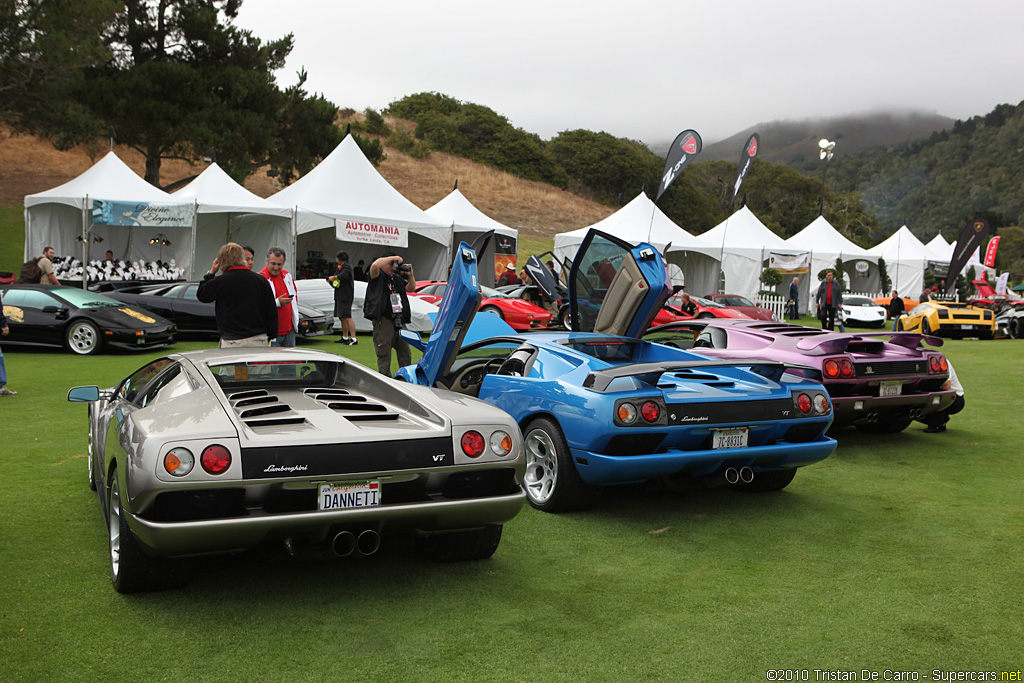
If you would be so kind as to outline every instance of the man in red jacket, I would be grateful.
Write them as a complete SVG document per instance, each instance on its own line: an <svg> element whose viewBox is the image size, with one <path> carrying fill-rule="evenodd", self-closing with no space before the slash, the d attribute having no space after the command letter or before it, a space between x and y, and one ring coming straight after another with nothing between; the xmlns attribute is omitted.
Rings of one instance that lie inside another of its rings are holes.
<svg viewBox="0 0 1024 683"><path fill-rule="evenodd" d="M285 252L277 247L273 247L268 251L267 260L267 266L260 272L271 284L277 308L278 323L277 336L270 346L283 347L294 347L299 317L296 302L296 289L294 280L289 272L283 269L285 258Z"/></svg>

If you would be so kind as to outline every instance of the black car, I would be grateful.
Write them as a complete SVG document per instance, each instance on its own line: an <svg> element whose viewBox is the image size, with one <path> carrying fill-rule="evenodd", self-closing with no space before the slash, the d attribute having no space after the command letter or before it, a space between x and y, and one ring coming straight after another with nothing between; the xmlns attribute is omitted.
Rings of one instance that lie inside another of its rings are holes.
<svg viewBox="0 0 1024 683"><path fill-rule="evenodd" d="M54 285L10 285L3 289L3 306L10 328L9 335L3 338L4 344L16 344L64 347L77 354L86 355L96 353L105 346L123 349L149 349L173 343L176 330L172 322L151 312L91 291Z"/></svg>
<svg viewBox="0 0 1024 683"><path fill-rule="evenodd" d="M151 311L174 322L181 333L218 336L215 314L215 304L200 302L197 297L199 282L178 282L169 284L145 285L120 289L109 293L110 297ZM299 328L296 334L301 337L311 337L329 333L333 326L334 317L299 302Z"/></svg>

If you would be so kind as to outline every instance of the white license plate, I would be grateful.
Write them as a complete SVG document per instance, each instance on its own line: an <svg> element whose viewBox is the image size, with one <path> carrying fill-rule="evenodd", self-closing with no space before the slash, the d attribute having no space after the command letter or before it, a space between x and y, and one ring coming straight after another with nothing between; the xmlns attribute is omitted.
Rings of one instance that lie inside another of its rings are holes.
<svg viewBox="0 0 1024 683"><path fill-rule="evenodd" d="M748 428L735 428L731 429L712 429L713 441L713 449L743 448L748 446Z"/></svg>
<svg viewBox="0 0 1024 683"><path fill-rule="evenodd" d="M882 397L897 396L901 395L902 387L902 381L895 380L893 381L884 381L880 382L879 396Z"/></svg>
<svg viewBox="0 0 1024 683"><path fill-rule="evenodd" d="M339 483L323 483L319 485L319 510L323 511L378 506L380 505L380 482L376 480Z"/></svg>

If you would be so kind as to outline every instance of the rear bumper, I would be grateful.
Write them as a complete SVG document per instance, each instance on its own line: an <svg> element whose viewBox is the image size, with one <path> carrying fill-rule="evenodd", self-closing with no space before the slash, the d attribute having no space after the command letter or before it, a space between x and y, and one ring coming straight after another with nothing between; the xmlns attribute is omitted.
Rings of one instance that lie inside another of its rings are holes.
<svg viewBox="0 0 1024 683"><path fill-rule="evenodd" d="M832 399L835 418L834 425L839 426L870 422L882 417L891 416L900 416L919 417L947 408L954 401L956 394L955 390L950 389L943 391L887 397L860 396L856 397L841 397Z"/></svg>
<svg viewBox="0 0 1024 683"><path fill-rule="evenodd" d="M817 440L805 443L780 442L770 445L728 449L689 451L670 449L655 454L618 456L611 456L572 448L572 456L578 472L585 483L593 485L606 485L636 482L679 473L687 473L695 477L708 476L717 472L724 466L740 467L749 466L755 471L794 468L810 464L825 459L836 449L837 441L827 437L821 437Z"/></svg>

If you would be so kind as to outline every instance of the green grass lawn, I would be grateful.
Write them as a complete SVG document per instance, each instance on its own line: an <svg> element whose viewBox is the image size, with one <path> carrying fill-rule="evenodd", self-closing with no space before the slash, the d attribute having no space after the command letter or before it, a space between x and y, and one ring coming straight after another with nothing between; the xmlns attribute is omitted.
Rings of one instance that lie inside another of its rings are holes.
<svg viewBox="0 0 1024 683"><path fill-rule="evenodd" d="M0 451L0 681L101 680L648 681L765 681L767 669L807 670L812 682L818 670L918 671L1015 671L1021 667L1024 566L1021 446L1024 428L1015 416L1024 379L1024 343L958 341L945 346L967 391L967 406L944 434L922 434L921 425L885 438L842 429L834 456L800 471L788 489L774 494L745 494L721 489L682 494L627 488L614 491L594 511L554 516L527 509L507 526L498 552L491 560L440 566L416 557L409 542L386 542L379 554L363 560L272 562L250 556L204 560L186 589L125 597L112 591L107 574L107 543L96 496L86 488L86 407L64 401L68 387L83 384L111 385L158 353L80 358L64 353L4 348L11 385L20 395L0 400L3 447ZM322 340L312 344L370 364L373 351L365 334L355 349ZM213 343L188 342L179 349L202 348Z"/></svg>

